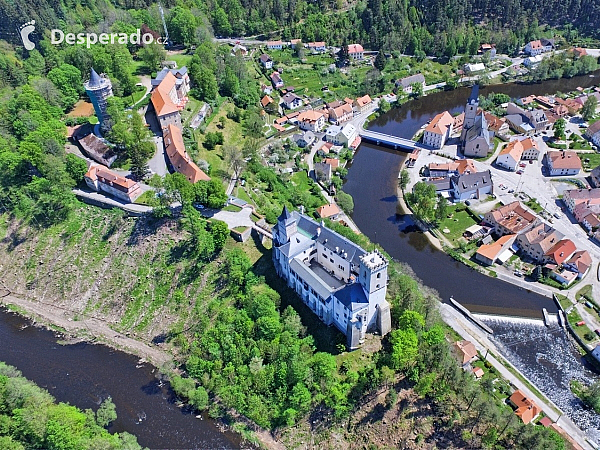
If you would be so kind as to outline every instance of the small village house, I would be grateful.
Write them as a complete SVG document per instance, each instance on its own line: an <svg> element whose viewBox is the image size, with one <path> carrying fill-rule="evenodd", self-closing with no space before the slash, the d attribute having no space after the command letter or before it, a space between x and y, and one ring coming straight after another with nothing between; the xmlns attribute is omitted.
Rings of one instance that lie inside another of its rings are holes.
<svg viewBox="0 0 600 450"><path fill-rule="evenodd" d="M420 84L424 88L426 84L425 76L421 73L416 74L399 79L395 83L396 89L401 89L405 93L410 95L413 91L413 84Z"/></svg>
<svg viewBox="0 0 600 450"><path fill-rule="evenodd" d="M525 45L524 52L532 56L540 55L540 54L552 51L554 48L554 39L549 39L543 38L539 40L530 41Z"/></svg>
<svg viewBox="0 0 600 450"><path fill-rule="evenodd" d="M458 356L460 361L463 366L472 362L478 355L477 350L475 346L472 342L466 340L462 340L455 343L454 348Z"/></svg>
<svg viewBox="0 0 600 450"><path fill-rule="evenodd" d="M546 253L562 239L563 239L564 235L545 223L540 223L531 229L518 235L516 241L518 246L524 254L536 262L541 263L544 259Z"/></svg>
<svg viewBox="0 0 600 450"><path fill-rule="evenodd" d="M121 176L109 170L107 167L99 165L91 165L84 177L85 181L89 188L97 192L103 192L125 203L132 203L143 193L139 184L127 178Z"/></svg>
<svg viewBox="0 0 600 450"><path fill-rule="evenodd" d="M508 143L500 152L495 163L500 166L512 171L515 171L521 160L537 160L539 156L539 149L536 141L531 138L527 138L523 139L516 139Z"/></svg>
<svg viewBox="0 0 600 450"><path fill-rule="evenodd" d="M272 69L273 67L273 59L267 54L263 54L259 57L259 61L262 66L266 69Z"/></svg>
<svg viewBox="0 0 600 450"><path fill-rule="evenodd" d="M300 148L304 148L312 146L316 139L315 134L311 131L306 131L306 132L298 134L292 135L292 139Z"/></svg>
<svg viewBox="0 0 600 450"><path fill-rule="evenodd" d="M351 104L345 102L340 105L336 107L330 108L328 109L329 119L330 122L336 125L339 125L352 119L353 117L353 109Z"/></svg>
<svg viewBox="0 0 600 450"><path fill-rule="evenodd" d="M548 151L546 155L546 163L550 176L555 176L576 175L581 171L582 167L581 161L576 151Z"/></svg>
<svg viewBox="0 0 600 450"><path fill-rule="evenodd" d="M321 41L317 42L310 42L307 44L307 48L313 53L324 53L326 50L326 46L325 42Z"/></svg>
<svg viewBox="0 0 600 450"><path fill-rule="evenodd" d="M362 45L358 44L351 44L349 45L348 46L348 54L350 59L355 61L364 59L364 50Z"/></svg>
<svg viewBox="0 0 600 450"><path fill-rule="evenodd" d="M355 111L355 112L362 113L372 108L373 104L373 102L370 96L368 95L364 95L366 96L358 97L355 101L354 99L353 107Z"/></svg>
<svg viewBox="0 0 600 450"><path fill-rule="evenodd" d="M483 54L489 53L491 58L494 58L496 55L496 45L494 44L489 44L485 43L480 45L478 53Z"/></svg>
<svg viewBox="0 0 600 450"><path fill-rule="evenodd" d="M433 178L442 177L442 178L466 174L475 173L477 172L473 159L462 159L445 163L430 163L428 166L428 176Z"/></svg>
<svg viewBox="0 0 600 450"><path fill-rule="evenodd" d="M588 139L592 141L592 143L599 147L600 147L600 121L598 121L590 125L586 130L585 135Z"/></svg>
<svg viewBox="0 0 600 450"><path fill-rule="evenodd" d="M282 50L284 44L283 43L281 40L278 40L274 41L268 41L266 47L270 50Z"/></svg>
<svg viewBox="0 0 600 450"><path fill-rule="evenodd" d="M330 203L317 208L316 211L319 217L323 219L328 218L332 220L337 220L341 212L338 206L334 203Z"/></svg>
<svg viewBox="0 0 600 450"><path fill-rule="evenodd" d="M274 71L270 76L271 81L273 86L275 89L279 89L283 88L284 84L284 83L279 73L280 72Z"/></svg>
<svg viewBox="0 0 600 450"><path fill-rule="evenodd" d="M534 401L529 398L520 390L516 390L509 398L509 402L515 409L516 407L515 413L523 422L524 424L528 424L534 420L542 411L542 410Z"/></svg>
<svg viewBox="0 0 600 450"><path fill-rule="evenodd" d="M515 201L495 209L489 212L484 215L484 222L493 228L493 233L499 236L520 234L530 229L540 222L536 215L527 209L518 201Z"/></svg>
<svg viewBox="0 0 600 450"><path fill-rule="evenodd" d="M298 116L298 121L300 129L307 131L311 131L315 133L320 131L324 128L325 124L325 116L322 112L313 110L302 111Z"/></svg>
<svg viewBox="0 0 600 450"><path fill-rule="evenodd" d="M488 170L483 172L473 173L457 176L451 178L451 188L455 201L462 201L470 199L481 199L493 193L493 185L491 172Z"/></svg>
<svg viewBox="0 0 600 450"><path fill-rule="evenodd" d="M286 109L294 109L298 108L303 105L303 101L302 100L299 96L294 93L288 92L283 96L282 101Z"/></svg>
<svg viewBox="0 0 600 450"><path fill-rule="evenodd" d="M358 135L358 131L356 129L353 124L347 124L343 126L336 125L328 127L325 137L326 141L334 144L335 145L344 145L349 146L355 139Z"/></svg>
<svg viewBox="0 0 600 450"><path fill-rule="evenodd" d="M503 236L494 243L481 245L477 250L475 256L476 260L486 265L492 265L498 260L501 264L507 261L513 254L511 247L515 241L516 235L512 234L508 234Z"/></svg>
<svg viewBox="0 0 600 450"><path fill-rule="evenodd" d="M261 100L260 102L263 109L267 107L269 105L274 102L273 97L272 99L269 95L265 95Z"/></svg>

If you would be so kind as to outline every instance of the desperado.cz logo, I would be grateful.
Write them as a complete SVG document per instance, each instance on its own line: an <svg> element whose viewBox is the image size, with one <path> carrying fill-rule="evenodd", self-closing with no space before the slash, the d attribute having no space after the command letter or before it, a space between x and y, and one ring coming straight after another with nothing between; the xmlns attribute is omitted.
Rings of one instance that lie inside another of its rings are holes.
<svg viewBox="0 0 600 450"><path fill-rule="evenodd" d="M85 44L88 49L95 44L107 45L110 44L119 44L146 45L154 43L162 44L167 41L161 37L156 38L150 33L146 33L142 34L140 29L137 29L135 33L128 34L126 33L65 33L61 30L57 29L51 29L51 44L58 45L65 43L69 45L80 45Z"/></svg>

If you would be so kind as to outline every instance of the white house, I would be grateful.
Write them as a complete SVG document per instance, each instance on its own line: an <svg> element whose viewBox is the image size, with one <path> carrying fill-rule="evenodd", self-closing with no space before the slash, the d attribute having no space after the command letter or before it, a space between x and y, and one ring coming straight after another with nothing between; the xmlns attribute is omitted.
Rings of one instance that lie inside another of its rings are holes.
<svg viewBox="0 0 600 450"><path fill-rule="evenodd" d="M349 45L348 46L348 54L351 60L363 60L364 58L364 50L361 44L351 44Z"/></svg>
<svg viewBox="0 0 600 450"><path fill-rule="evenodd" d="M295 94L293 93L287 93L287 94L283 96L282 100L284 105L287 109L294 109L299 107L302 106L303 102L301 98Z"/></svg>
<svg viewBox="0 0 600 450"><path fill-rule="evenodd" d="M268 41L267 44L267 48L270 50L282 50L283 46L283 42L280 40L276 40L278 41Z"/></svg>
<svg viewBox="0 0 600 450"><path fill-rule="evenodd" d="M432 148L441 149L451 134L454 120L448 111L446 111L435 116L426 128L423 137L423 143Z"/></svg>
<svg viewBox="0 0 600 450"><path fill-rule="evenodd" d="M548 168L550 176L554 176L577 175L582 168L581 161L576 151L548 151L546 155L546 164Z"/></svg>
<svg viewBox="0 0 600 450"><path fill-rule="evenodd" d="M464 175L451 177L451 189L456 200L461 201L471 199L481 199L488 195L493 193L493 185L491 173L488 169L487 171L467 174Z"/></svg>
<svg viewBox="0 0 600 450"><path fill-rule="evenodd" d="M84 177L87 185L96 192L104 192L126 203L132 203L143 193L139 184L129 179L116 174L104 166L92 165Z"/></svg>
<svg viewBox="0 0 600 450"><path fill-rule="evenodd" d="M376 331L383 336L390 331L391 323L389 303L385 300L387 289L388 277L387 273L388 261L378 250L368 252L344 237L304 215L294 212L290 213L285 206L273 230L273 260L276 272L301 299L325 324L335 326L347 337L347 347L351 350L358 348L363 343L367 332Z"/></svg>
<svg viewBox="0 0 600 450"><path fill-rule="evenodd" d="M543 56L539 54L535 56L531 56L524 59L523 64L527 67L533 67L537 65L543 60Z"/></svg>
<svg viewBox="0 0 600 450"><path fill-rule="evenodd" d="M325 118L324 114L318 111L312 110L307 110L299 114L297 118L298 119L299 127L303 130L307 131L318 132L322 130L325 124Z"/></svg>
<svg viewBox="0 0 600 450"><path fill-rule="evenodd" d="M270 76L271 81L274 87L274 88L279 89L283 87L284 83L279 73L280 72L274 71Z"/></svg>
<svg viewBox="0 0 600 450"><path fill-rule="evenodd" d="M267 54L263 54L259 57L259 61L264 68L268 69L272 69L273 65L273 61L271 57Z"/></svg>
<svg viewBox="0 0 600 450"><path fill-rule="evenodd" d="M520 140L516 139L508 143L500 152L496 161L498 165L512 171L515 171L519 163L522 159L529 160L534 160L538 158L539 154L539 150L536 142L530 138Z"/></svg>
<svg viewBox="0 0 600 450"><path fill-rule="evenodd" d="M307 46L310 51L314 53L324 53L326 50L326 46L325 42L319 41L321 42L311 42L307 44Z"/></svg>
<svg viewBox="0 0 600 450"><path fill-rule="evenodd" d="M554 47L554 40L542 38L543 39L531 41L527 43L523 51L531 56L536 56L548 52L552 51Z"/></svg>
<svg viewBox="0 0 600 450"><path fill-rule="evenodd" d="M335 145L345 145L349 146L356 138L359 134L353 124L347 124L342 127L338 125L330 126L327 130L325 137L326 141L334 144Z"/></svg>
<svg viewBox="0 0 600 450"><path fill-rule="evenodd" d="M597 121L587 128L586 133L585 131L585 136L592 141L592 143L598 146L600 146L600 121Z"/></svg>
<svg viewBox="0 0 600 450"><path fill-rule="evenodd" d="M413 84L420 84L424 88L426 84L425 78L423 74L419 73L414 75L413 75L399 79L395 82L396 87L402 89L406 94L411 94L413 90Z"/></svg>
<svg viewBox="0 0 600 450"><path fill-rule="evenodd" d="M465 64L464 68L466 73L472 73L481 72L485 70L485 65L482 63L472 63L470 64Z"/></svg>

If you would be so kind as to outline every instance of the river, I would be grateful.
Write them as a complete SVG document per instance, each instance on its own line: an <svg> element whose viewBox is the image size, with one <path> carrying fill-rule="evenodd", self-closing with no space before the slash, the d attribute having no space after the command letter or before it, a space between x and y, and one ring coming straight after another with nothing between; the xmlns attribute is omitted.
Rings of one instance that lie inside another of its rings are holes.
<svg viewBox="0 0 600 450"><path fill-rule="evenodd" d="M110 433L126 431L135 435L141 445L150 448L216 448L239 448L241 444L239 436L230 432L222 433L215 422L204 414L202 420L196 418L193 412L176 406L176 398L169 384L160 380L157 376L158 370L149 364L139 364L138 358L102 345L93 345L82 342L72 345L60 345L54 332L32 326L30 321L0 308L0 360L18 368L24 376L47 390L59 401L69 403L83 409L88 408L96 410L104 399L111 395L119 417L109 428Z"/></svg>
<svg viewBox="0 0 600 450"><path fill-rule="evenodd" d="M455 260L432 246L424 235L414 225L409 215L404 215L397 201L397 176L407 154L368 143L362 143L357 151L349 170L343 190L353 196L355 205L352 218L363 233L380 245L395 259L409 264L420 279L427 285L437 290L445 302L452 296L474 312L541 318L543 306L553 313L557 308L551 299L479 273ZM438 92L406 103L370 123L369 129L410 139L424 123L437 114L446 110L452 113L462 112L471 88L461 88L453 91ZM539 95L575 90L578 86L587 87L600 83L600 71L596 71L593 78L588 75L570 79L552 80L533 85L513 84L496 85L482 88L479 94L486 95L492 92L503 92L516 99L532 94Z"/></svg>

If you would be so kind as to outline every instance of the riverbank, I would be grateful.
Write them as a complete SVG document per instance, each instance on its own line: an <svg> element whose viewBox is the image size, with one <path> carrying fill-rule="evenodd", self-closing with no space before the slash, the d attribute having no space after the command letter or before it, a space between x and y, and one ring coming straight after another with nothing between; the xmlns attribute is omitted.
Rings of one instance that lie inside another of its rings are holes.
<svg viewBox="0 0 600 450"><path fill-rule="evenodd" d="M63 307L50 303L10 294L0 297L0 304L34 321L37 325L41 325L55 331L59 331L77 339L83 339L89 343L100 343L110 347L136 356L152 364L163 371L167 364L173 362L173 356L157 346L151 346L112 329L107 322L101 319L92 317L74 320L69 316L72 312Z"/></svg>

